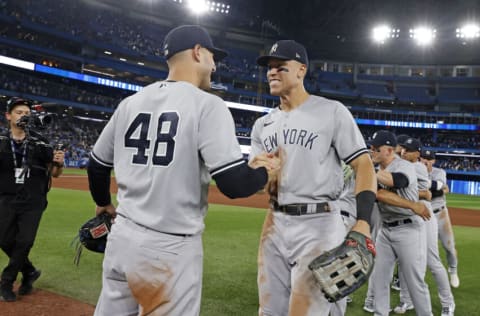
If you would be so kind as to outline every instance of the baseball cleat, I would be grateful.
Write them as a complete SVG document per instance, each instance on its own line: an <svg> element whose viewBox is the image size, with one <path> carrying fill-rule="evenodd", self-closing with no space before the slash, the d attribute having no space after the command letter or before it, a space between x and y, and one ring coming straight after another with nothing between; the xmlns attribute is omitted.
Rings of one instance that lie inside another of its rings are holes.
<svg viewBox="0 0 480 316"><path fill-rule="evenodd" d="M455 306L455 304L453 303L447 306L442 307L442 309L441 316L454 316Z"/></svg>
<svg viewBox="0 0 480 316"><path fill-rule="evenodd" d="M373 313L374 311L374 305L373 301L367 301L364 303L363 310L364 310L368 312Z"/></svg>
<svg viewBox="0 0 480 316"><path fill-rule="evenodd" d="M399 303L393 310L394 313L399 314L404 314L409 310L413 310L414 308L413 304L403 303L404 302L399 302Z"/></svg>
<svg viewBox="0 0 480 316"><path fill-rule="evenodd" d="M459 278L457 273L450 273L450 281L451 287L456 288L458 288L460 283Z"/></svg>

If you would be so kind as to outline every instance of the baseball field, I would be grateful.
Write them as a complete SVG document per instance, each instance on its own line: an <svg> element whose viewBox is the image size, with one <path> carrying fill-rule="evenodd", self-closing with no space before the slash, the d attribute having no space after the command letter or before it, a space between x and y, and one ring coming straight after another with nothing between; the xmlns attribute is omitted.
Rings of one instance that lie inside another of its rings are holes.
<svg viewBox="0 0 480 316"><path fill-rule="evenodd" d="M101 277L102 255L84 250L78 267L73 264L74 248L71 244L81 224L94 215L94 205L86 189L87 182L83 172L69 171L65 176L54 182L54 187L49 194L49 206L43 217L31 258L35 265L42 270L42 277L35 283L36 289L32 295L21 297L14 303L0 302L0 316L44 315L68 315L73 316L92 315L101 286ZM214 187L209 200L211 201L203 240L205 249L202 308L201 316L257 315L256 263L257 246L265 212L266 195L258 194L252 198L235 200L236 206L231 206L232 201L218 196ZM448 195L448 203L454 228L459 259L460 288L453 289L456 303L456 315L479 315L480 309L477 264L480 260L480 252L475 250L480 242L480 197ZM366 288L365 286L353 294L353 303L349 304L347 315L370 315L362 310ZM435 285L429 272L426 278L430 286L434 315L440 315L440 306ZM0 266L5 266L8 258L1 252L0 257ZM392 291L392 306L398 302L398 292ZM411 311L405 315L415 315Z"/></svg>

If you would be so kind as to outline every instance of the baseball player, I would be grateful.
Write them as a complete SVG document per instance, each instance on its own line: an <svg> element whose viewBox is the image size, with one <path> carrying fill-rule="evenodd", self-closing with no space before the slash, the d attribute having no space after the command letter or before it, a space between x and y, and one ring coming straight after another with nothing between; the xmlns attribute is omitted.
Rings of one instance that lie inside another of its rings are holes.
<svg viewBox="0 0 480 316"><path fill-rule="evenodd" d="M126 315L199 315L202 281L203 250L201 239L207 207L208 186L212 176L222 193L232 198L249 196L263 187L267 181L267 169L261 166L276 159L267 159L265 155L252 160L253 169L244 161L235 133L233 119L224 102L219 98L201 90L210 88L210 77L215 68L215 62L227 54L213 45L212 40L204 28L193 25L184 25L173 29L165 37L163 48L169 69L168 79L154 83L122 101L99 137L92 152L88 169L90 189L96 204L96 214L107 212L117 217L109 235L103 265L103 285L95 312L95 316ZM113 166L118 184L118 208L111 203L109 190L110 172Z"/></svg>
<svg viewBox="0 0 480 316"><path fill-rule="evenodd" d="M447 273L441 261L438 250L438 229L436 217L432 216L426 223L427 241L427 266L431 272L437 284L438 293L442 307L442 316L453 316L455 307L454 300L450 287ZM401 153L402 158L414 164L417 177L419 194L420 199L428 208L433 216L433 210L430 202L432 194L429 190L430 182L426 166L419 161L421 148L421 144L419 140L414 138L408 138L402 145L403 148ZM412 309L411 299L408 291L404 285L405 279L402 266L400 266L400 283L401 287L400 294L400 302L398 306L394 308L394 313L404 314L408 309Z"/></svg>
<svg viewBox="0 0 480 316"><path fill-rule="evenodd" d="M398 134L400 135L396 135L397 143L396 147L395 148L395 152L400 158L403 147L402 145L410 136L406 134ZM392 282L392 289L399 291L400 291L400 279L398 273L398 266L397 264L397 269L394 275Z"/></svg>
<svg viewBox="0 0 480 316"><path fill-rule="evenodd" d="M424 280L426 269L427 254L426 245L426 233L424 220L408 207L398 207L390 200L390 196L401 197L412 202L418 202L417 178L413 165L397 156L394 151L397 142L394 134L388 131L377 131L370 142L373 162L379 164L379 169L377 173L377 179L380 188L377 194L379 209L383 223L376 240L377 248L376 263L371 280L375 297L374 310L375 315L381 316L389 314L390 306L390 281L393 275L394 265L397 259L405 277L405 284L411 295L417 314L421 316L431 316L431 306L429 290Z"/></svg>
<svg viewBox="0 0 480 316"><path fill-rule="evenodd" d="M370 236L370 213L375 200L376 185L373 166L362 136L351 114L341 103L308 94L304 87L303 81L308 70L308 59L306 50L302 45L292 40L282 40L275 43L267 54L256 59L259 66L268 67L267 76L271 94L280 97L280 106L256 121L252 130L251 157L263 152L274 153L281 158L282 168L275 182L270 182L271 206L264 223L259 248L258 265L259 315L328 315L332 305L326 300L308 267L309 263L322 253L339 245L345 239L346 231L342 219L338 202L343 186L343 178L340 160L352 166L356 174L356 212L357 220L352 230L358 231L366 236Z"/></svg>
<svg viewBox="0 0 480 316"><path fill-rule="evenodd" d="M446 172L442 169L433 166L435 163L435 153L430 150L422 150L421 155L421 160L426 166L429 173L430 183L430 190L432 193L432 200L431 202L433 210L438 222L438 234L444 249L445 249L448 266L448 271L450 275L450 283L452 287L457 288L459 287L460 281L457 272L457 267L458 263L457 252L455 246L455 241L452 227L446 203L446 195L449 191L449 190L446 180Z"/></svg>

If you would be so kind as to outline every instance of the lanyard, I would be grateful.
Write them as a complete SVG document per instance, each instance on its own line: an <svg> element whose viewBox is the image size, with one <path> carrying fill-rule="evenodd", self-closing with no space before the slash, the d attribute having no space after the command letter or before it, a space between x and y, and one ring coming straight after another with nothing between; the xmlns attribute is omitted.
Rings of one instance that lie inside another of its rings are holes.
<svg viewBox="0 0 480 316"><path fill-rule="evenodd" d="M18 168L22 167L26 165L26 151L27 147L25 143L26 142L22 143L21 147L22 146L23 146L22 161L20 166L18 166L17 161L16 153L15 144L13 139L11 139L11 146L13 158L14 166L14 168Z"/></svg>

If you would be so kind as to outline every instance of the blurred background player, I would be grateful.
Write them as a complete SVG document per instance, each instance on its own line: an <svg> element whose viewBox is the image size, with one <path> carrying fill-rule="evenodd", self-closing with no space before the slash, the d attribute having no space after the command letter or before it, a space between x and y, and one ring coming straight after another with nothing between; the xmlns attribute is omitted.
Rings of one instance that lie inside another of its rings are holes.
<svg viewBox="0 0 480 316"><path fill-rule="evenodd" d="M419 199L427 206L432 215L426 223L427 243L427 266L431 272L436 282L439 296L442 307L441 316L451 316L454 314L455 306L453 295L448 282L448 275L441 261L438 250L438 227L436 218L433 214L432 206L430 202L432 194L429 189L430 185L430 180L428 174L427 168L424 164L420 162L421 142L415 138L408 138L402 145L403 148L401 154L402 158L410 162L414 165L417 177L419 195ZM405 284L405 278L403 274L403 267L399 264L400 288L400 303L395 307L393 311L398 314L402 314L414 307L411 301L411 298Z"/></svg>
<svg viewBox="0 0 480 316"><path fill-rule="evenodd" d="M434 167L435 161L435 153L430 150L422 150L421 155L421 161L426 165L431 183L430 190L432 193L432 200L431 202L433 210L438 222L438 233L444 250L445 248L451 287L459 288L460 282L457 272L458 261L457 252L455 246L455 239L446 202L446 195L449 191L448 184L447 186L446 172L440 168Z"/></svg>
<svg viewBox="0 0 480 316"><path fill-rule="evenodd" d="M397 156L394 150L397 144L395 135L391 132L382 130L375 133L369 142L371 150L373 162L379 164L379 169L376 174L379 187L377 195L379 209L383 224L376 239L377 251L376 261L371 280L373 284L374 304L374 314L380 316L385 316L389 314L390 308L390 282L393 276L394 266L397 259L404 273L407 287L411 292L417 315L426 316L431 316L431 306L429 290L424 280L426 269L426 230L423 218L410 209L414 206L398 207L390 200L392 196L396 198L401 197L407 200L404 204L412 204L418 201L417 177L413 165Z"/></svg>

